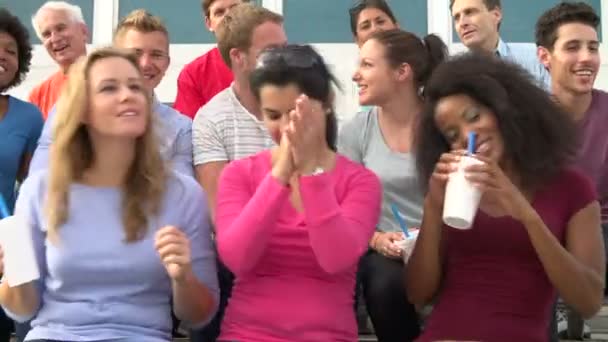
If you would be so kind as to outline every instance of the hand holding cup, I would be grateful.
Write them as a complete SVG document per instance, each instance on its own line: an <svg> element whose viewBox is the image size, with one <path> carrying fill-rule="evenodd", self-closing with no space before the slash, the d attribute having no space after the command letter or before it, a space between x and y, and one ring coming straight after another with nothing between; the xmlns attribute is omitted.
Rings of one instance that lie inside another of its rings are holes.
<svg viewBox="0 0 608 342"><path fill-rule="evenodd" d="M397 259L401 258L401 248L395 243L404 239L403 233L397 232L379 232L380 235L375 242L373 248L379 253L387 257Z"/></svg>
<svg viewBox="0 0 608 342"><path fill-rule="evenodd" d="M458 170L458 166L462 157L466 154L466 150L455 150L445 153L443 153L436 164L434 171L429 180L429 191L427 196L430 201L429 203L434 207L439 209L439 213L444 204L445 191L447 182L449 178L450 174Z"/></svg>
<svg viewBox="0 0 608 342"><path fill-rule="evenodd" d="M465 168L465 175L466 179L479 189L483 193L484 199L492 203L496 203L503 213L512 217L520 221L534 211L529 201L523 194L511 181L505 174L496 162L484 156L477 156L475 157L482 162L470 165Z"/></svg>

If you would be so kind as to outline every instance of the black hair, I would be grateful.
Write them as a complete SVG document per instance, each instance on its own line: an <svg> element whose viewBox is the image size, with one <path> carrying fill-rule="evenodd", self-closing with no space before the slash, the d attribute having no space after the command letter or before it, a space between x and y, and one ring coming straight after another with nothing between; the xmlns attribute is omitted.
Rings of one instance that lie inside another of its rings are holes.
<svg viewBox="0 0 608 342"><path fill-rule="evenodd" d="M13 79L7 85L0 85L0 93L2 93L13 87L18 85L22 82L29 71L32 57L32 46L30 42L28 30L21 22L18 17L15 16L5 8L0 8L0 32L3 32L13 37L17 44L18 56L18 69Z"/></svg>
<svg viewBox="0 0 608 342"><path fill-rule="evenodd" d="M370 8L374 8L379 10L383 12L396 24L397 20L392 11L390 7L385 0L361 0L356 4L349 9L349 13L351 30L353 36L357 37L357 26L360 14L364 10Z"/></svg>
<svg viewBox="0 0 608 342"><path fill-rule="evenodd" d="M570 23L581 23L592 27L597 31L600 23L600 19L591 6L583 2L562 2L543 13L537 21L535 28L535 35L536 45L552 50L557 39L557 32L560 26Z"/></svg>
<svg viewBox="0 0 608 342"><path fill-rule="evenodd" d="M258 59L258 65L250 75L250 86L255 96L259 100L261 87L268 84L280 86L294 84L307 96L324 104L331 111L327 114L326 129L326 139L328 145L332 150L337 151L337 118L333 107L334 93L332 87L334 85L340 88L338 81L329 70L322 57L310 45L299 45L293 44L280 47L271 48L263 51Z"/></svg>
<svg viewBox="0 0 608 342"><path fill-rule="evenodd" d="M511 161L514 168L522 180L522 186L529 188L539 186L550 177L557 174L565 165L571 161L577 150L577 130L574 122L550 97L548 93L537 86L532 76L518 65L495 57L471 53L452 58L438 67L427 84L425 91L425 104L415 139L418 172L421 179L429 179L441 154L450 150L450 145L437 127L435 119L436 106L441 99L453 95L465 94L486 107L495 115L499 130L504 142L505 158Z"/></svg>
<svg viewBox="0 0 608 342"><path fill-rule="evenodd" d="M404 31L400 29L393 29L391 30L375 32L368 40L375 40L385 47L385 57L394 68L406 63L410 65L414 73L415 82L416 88L423 88L430 77L434 69L448 57L448 50L441 38L433 34L427 35L422 39L410 32Z"/></svg>

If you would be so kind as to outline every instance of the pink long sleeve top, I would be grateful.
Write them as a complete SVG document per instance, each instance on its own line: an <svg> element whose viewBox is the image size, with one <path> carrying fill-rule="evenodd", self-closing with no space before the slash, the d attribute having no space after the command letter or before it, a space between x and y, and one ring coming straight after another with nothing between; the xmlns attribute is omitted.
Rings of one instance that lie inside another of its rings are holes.
<svg viewBox="0 0 608 342"><path fill-rule="evenodd" d="M356 270L359 258L366 250L379 218L381 199L381 184L372 172L340 155L333 170L319 175L301 177L299 186L304 211L299 213L290 203L290 189L272 176L270 151L264 151L254 156L231 162L223 172L219 183L216 222L218 251L221 259L235 275L236 279L221 328L220 340L257 342L312 341L357 341L357 329L353 307Z"/></svg>

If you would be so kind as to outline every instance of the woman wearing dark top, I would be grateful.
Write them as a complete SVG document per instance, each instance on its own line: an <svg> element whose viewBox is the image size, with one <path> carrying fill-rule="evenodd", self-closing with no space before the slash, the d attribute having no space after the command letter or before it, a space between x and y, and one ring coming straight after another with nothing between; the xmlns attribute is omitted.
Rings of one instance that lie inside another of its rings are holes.
<svg viewBox="0 0 608 342"><path fill-rule="evenodd" d="M602 306L605 265L600 226L600 210L593 187L586 177L567 166L576 150L576 137L573 122L555 105L544 91L533 85L529 75L513 64L484 56L466 55L454 59L438 67L425 88L426 107L418 129L417 160L421 179L429 179L421 231L407 270L407 293L412 303L425 304L435 299L435 306L419 341L457 340L462 341L546 341L551 307L557 293L569 305L586 317L594 315ZM475 156L484 163L465 169L466 177L482 190L483 194L478 212L471 230L457 230L444 225L441 218L446 181L466 147L468 132L476 132Z"/></svg>
<svg viewBox="0 0 608 342"><path fill-rule="evenodd" d="M0 13L0 86L0 194L7 203L8 209L12 213L16 197L15 186L16 182L21 182L25 179L31 158L34 151L43 126L43 120L41 112L33 105L6 94L8 90L20 84L25 78L29 71L32 57L32 47L27 29L18 18L7 10L2 8ZM0 341L9 341L13 323L0 310ZM17 324L17 340L22 341L29 328L27 324Z"/></svg>

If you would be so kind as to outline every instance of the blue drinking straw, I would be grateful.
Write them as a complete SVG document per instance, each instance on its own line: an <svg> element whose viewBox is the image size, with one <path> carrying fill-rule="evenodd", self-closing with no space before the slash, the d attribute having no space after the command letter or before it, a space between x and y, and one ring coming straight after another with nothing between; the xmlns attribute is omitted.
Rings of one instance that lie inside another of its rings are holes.
<svg viewBox="0 0 608 342"><path fill-rule="evenodd" d="M3 218L9 217L10 216L8 208L4 198L1 193L0 195L0 219Z"/></svg>
<svg viewBox="0 0 608 342"><path fill-rule="evenodd" d="M395 218L399 224L407 239L410 236L408 231L407 226L405 222L401 216L397 207L394 203L391 203L391 209L393 214Z"/></svg>
<svg viewBox="0 0 608 342"><path fill-rule="evenodd" d="M475 152L476 138L476 133L474 132L469 132L468 135L468 141L467 152L469 156L471 156L476 153Z"/></svg>

